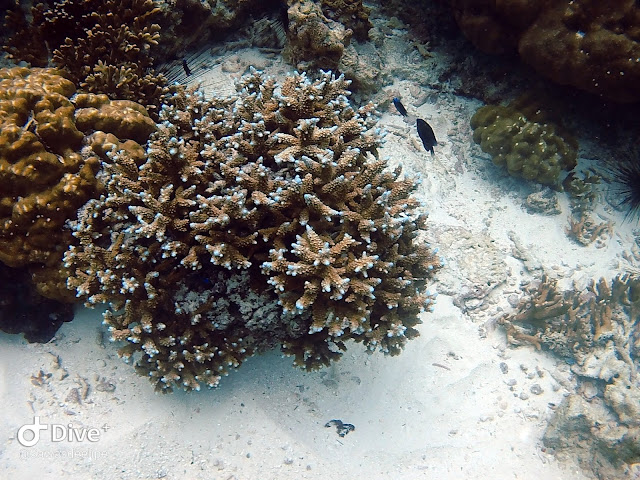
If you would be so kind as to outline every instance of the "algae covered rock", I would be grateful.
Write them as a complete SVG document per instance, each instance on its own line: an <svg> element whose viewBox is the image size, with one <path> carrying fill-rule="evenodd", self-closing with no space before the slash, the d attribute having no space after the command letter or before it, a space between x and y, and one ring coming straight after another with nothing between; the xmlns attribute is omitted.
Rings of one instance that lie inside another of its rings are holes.
<svg viewBox="0 0 640 480"><path fill-rule="evenodd" d="M557 185L562 170L569 171L576 167L577 149L577 142L568 134L564 132L561 126L549 119L545 113L524 97L515 101L507 106L489 105L480 108L473 116L471 120L474 141L480 145L483 151L492 155L492 160L496 165L505 166L512 175L548 185Z"/></svg>

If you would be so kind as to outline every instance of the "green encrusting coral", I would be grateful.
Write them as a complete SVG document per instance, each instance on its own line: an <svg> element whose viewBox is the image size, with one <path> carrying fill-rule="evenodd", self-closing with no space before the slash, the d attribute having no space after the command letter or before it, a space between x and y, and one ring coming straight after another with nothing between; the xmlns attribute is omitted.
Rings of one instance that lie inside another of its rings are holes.
<svg viewBox="0 0 640 480"><path fill-rule="evenodd" d="M480 108L471 119L474 141L480 145L483 151L492 155L493 164L506 167L511 175L549 185L558 185L562 171L570 171L577 165L577 142L534 103L527 96L516 100L507 106L489 105Z"/></svg>

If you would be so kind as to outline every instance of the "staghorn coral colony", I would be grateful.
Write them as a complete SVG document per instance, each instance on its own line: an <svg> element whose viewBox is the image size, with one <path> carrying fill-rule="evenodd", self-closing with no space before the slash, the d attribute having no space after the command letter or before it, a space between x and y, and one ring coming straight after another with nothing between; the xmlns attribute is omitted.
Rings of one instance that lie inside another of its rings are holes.
<svg viewBox="0 0 640 480"><path fill-rule="evenodd" d="M198 89L176 92L162 107L157 131L151 135L145 151L123 148L105 138L97 152L102 155L105 193L85 204L73 229L77 243L65 254L65 267L73 271L68 283L90 305L109 303L104 319L114 339L127 342L120 351L163 392L177 386L189 390L216 386L221 378L252 354L280 344L285 353L294 356L296 365L312 370L339 358L348 338L364 344L369 349L397 355L408 340L418 335L419 313L434 300L425 285L442 264L420 236L424 232L426 217L411 194L417 182L401 176L400 168L390 172L376 153L383 136L375 126L373 105L354 110L348 103L348 81L324 71L316 82L299 73L287 78L282 85L254 70L239 81L237 98L206 98Z"/></svg>

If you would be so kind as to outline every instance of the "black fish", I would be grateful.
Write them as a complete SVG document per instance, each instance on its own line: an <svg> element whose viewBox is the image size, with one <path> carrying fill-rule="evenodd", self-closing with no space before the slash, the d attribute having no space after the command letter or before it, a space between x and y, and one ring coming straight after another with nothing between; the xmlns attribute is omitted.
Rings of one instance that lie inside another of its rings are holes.
<svg viewBox="0 0 640 480"><path fill-rule="evenodd" d="M395 97L393 99L393 103L395 107L401 115L406 117L407 116L407 112L405 108L401 102L399 98Z"/></svg>
<svg viewBox="0 0 640 480"><path fill-rule="evenodd" d="M186 76L190 76L191 72L191 71L189 68L185 59L183 59L182 62L182 66L186 74Z"/></svg>
<svg viewBox="0 0 640 480"><path fill-rule="evenodd" d="M437 145L435 135L431 127L427 122L422 119L418 118L417 121L417 130L419 135L426 150L430 152L433 156L434 152L433 147Z"/></svg>

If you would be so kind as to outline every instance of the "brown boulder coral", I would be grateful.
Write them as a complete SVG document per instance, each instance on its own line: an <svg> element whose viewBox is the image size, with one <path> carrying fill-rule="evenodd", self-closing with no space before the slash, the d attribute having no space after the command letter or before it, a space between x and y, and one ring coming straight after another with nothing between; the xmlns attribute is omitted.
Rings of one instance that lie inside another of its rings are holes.
<svg viewBox="0 0 640 480"><path fill-rule="evenodd" d="M617 102L634 102L640 100L640 6L632 0L618 0L607 2L595 0L547 0L543 1L511 0L500 2L486 2L479 0L451 0L456 20L467 37L481 50L490 53L501 53L518 52L523 61L559 84L570 85Z"/></svg>
<svg viewBox="0 0 640 480"><path fill-rule="evenodd" d="M408 339L418 336L419 313L431 303L432 295L423 289L442 263L420 237L427 221L411 194L416 182L386 170L386 162L376 158L380 137L370 105L356 111L347 103L348 81L324 72L316 82L300 74L288 77L281 87L255 70L238 83L239 98L206 100L200 91L182 92L173 96L162 109L159 130L149 141L145 158L135 158L120 148L105 149L105 197L88 202L74 230L79 243L66 254L66 264L75 273L68 281L92 305L108 301L111 306L104 319L114 339L129 342L119 351L124 357L137 359L137 371L149 377L159 390L169 391L176 386L189 390L218 385L220 378L253 354L279 344L303 368L316 369L338 358L348 338L365 344L369 349L397 355Z"/></svg>
<svg viewBox="0 0 640 480"><path fill-rule="evenodd" d="M632 0L620 0L605 2L594 0L560 1L552 8L546 9L524 33L520 39L518 47L520 55L526 63L559 84L567 84L618 102L635 102L640 100L640 5Z"/></svg>
<svg viewBox="0 0 640 480"><path fill-rule="evenodd" d="M0 70L0 261L12 267L29 267L41 294L49 297L68 301L74 298L65 288L67 272L61 270L62 254L73 238L63 226L67 220L76 217L76 211L90 198L97 196L99 187L95 176L99 169L100 159L90 151L82 148L96 143L95 130L113 128L124 139L131 137L143 142L156 127L142 107L131 102L110 101L104 96L84 94L73 97L75 90L73 83L60 75L57 70L43 69L12 68Z"/></svg>

